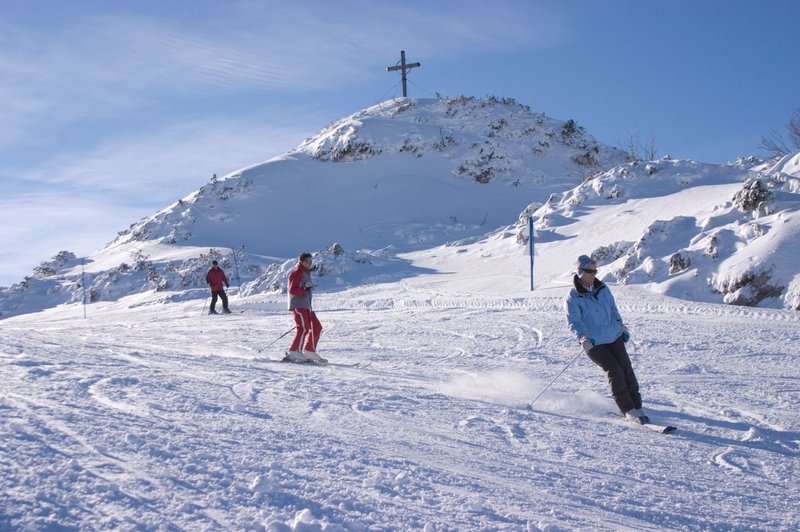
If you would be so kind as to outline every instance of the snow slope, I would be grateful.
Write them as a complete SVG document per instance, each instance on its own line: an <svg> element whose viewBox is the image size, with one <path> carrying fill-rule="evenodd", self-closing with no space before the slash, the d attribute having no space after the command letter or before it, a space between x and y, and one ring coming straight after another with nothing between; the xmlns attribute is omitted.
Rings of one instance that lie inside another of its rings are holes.
<svg viewBox="0 0 800 532"><path fill-rule="evenodd" d="M655 292L692 300L778 307L800 310L800 269L796 263L800 247L800 152L771 164L756 164L750 159L726 165L711 165L690 161L663 160L646 164L629 163L592 177L565 194L553 196L535 212L535 240L539 242L540 272L545 280L566 277L562 259L589 252L598 262L601 279L614 282L644 284ZM527 240L528 228L521 224L520 239Z"/></svg>
<svg viewBox="0 0 800 532"><path fill-rule="evenodd" d="M562 288L510 293L480 287L509 285L507 267L486 267L469 277L451 274L442 262L442 270L399 281L318 294L316 307L326 328L319 350L334 363L370 362L369 367L308 367L266 361L280 356L287 338L261 354L257 351L292 326L280 296L232 297L233 316L205 316L199 300L161 304L153 293L91 305L86 320L76 304L5 320L0 329L0 529L94 528L98 529L355 530L664 530L794 530L798 528L800 429L797 312L684 302L650 293L635 285L613 289L634 336L630 347L647 408L655 422L678 425L677 434L661 436L607 415L614 408L600 370L581 356L529 410L527 403L575 356L579 346L568 334L561 309Z"/></svg>

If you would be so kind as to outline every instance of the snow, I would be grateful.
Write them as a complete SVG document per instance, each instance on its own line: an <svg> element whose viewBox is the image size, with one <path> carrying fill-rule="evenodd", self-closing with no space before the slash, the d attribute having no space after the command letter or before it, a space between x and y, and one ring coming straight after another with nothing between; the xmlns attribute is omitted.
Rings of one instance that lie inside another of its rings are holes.
<svg viewBox="0 0 800 532"><path fill-rule="evenodd" d="M798 208L800 153L769 162L747 159L720 166L680 160L620 163L617 150L600 145L584 132L508 101L464 99L389 102L344 118L289 153L213 181L188 197L133 225L89 258L62 253L17 286L0 289L0 529L445 530L798 530L799 526L800 376ZM583 355L567 329L563 308L576 256L593 252L633 336L629 348L652 422L678 426L674 435L655 434L607 414L615 409L602 372ZM315 251L315 306L324 327L319 353L340 366L321 367L278 363L289 336L265 348L294 325L286 309L285 278L298 252ZM202 276L216 257L232 278L231 315L209 316ZM530 292L527 216L534 213L535 286ZM530 403L572 359L576 359L531 407ZM81 306L84 280L93 302ZM583 164L588 153L607 170Z"/></svg>
<svg viewBox="0 0 800 532"><path fill-rule="evenodd" d="M687 529L793 530L798 528L800 425L798 418L797 312L684 302L623 285L614 289L633 334L631 355L642 385L646 409L655 422L679 426L677 434L661 436L606 415L614 409L601 371L582 355L529 410L526 405L579 351L566 329L561 308L562 288L515 294L464 294L465 280L451 285L446 274L433 273L398 282L317 295L317 310L326 328L319 351L334 362L372 362L365 368L309 367L274 362L287 342L281 341L265 354L257 351L292 326L282 300L265 295L232 298L233 316L203 316L201 300L163 304L142 296L90 306L87 320L74 305L3 321L1 355L0 528L49 527L316 530L425 529L599 530L680 528ZM488 268L480 285L504 274Z"/></svg>

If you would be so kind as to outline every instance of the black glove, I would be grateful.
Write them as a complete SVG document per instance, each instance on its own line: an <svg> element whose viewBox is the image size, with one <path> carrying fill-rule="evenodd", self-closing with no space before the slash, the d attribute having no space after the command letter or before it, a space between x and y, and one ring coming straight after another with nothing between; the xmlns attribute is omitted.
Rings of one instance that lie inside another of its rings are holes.
<svg viewBox="0 0 800 532"><path fill-rule="evenodd" d="M313 283L311 281L307 281L303 286L306 290L312 290L314 287Z"/></svg>
<svg viewBox="0 0 800 532"><path fill-rule="evenodd" d="M227 282L225 286L227 287L225 288L229 288L229 284Z"/></svg>

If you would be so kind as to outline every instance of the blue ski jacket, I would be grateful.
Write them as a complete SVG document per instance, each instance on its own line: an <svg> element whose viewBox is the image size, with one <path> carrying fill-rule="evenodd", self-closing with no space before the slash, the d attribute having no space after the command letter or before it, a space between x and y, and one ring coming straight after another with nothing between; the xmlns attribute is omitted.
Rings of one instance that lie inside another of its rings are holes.
<svg viewBox="0 0 800 532"><path fill-rule="evenodd" d="M623 322L610 289L603 283L595 278L593 289L589 291L582 284L576 274L573 280L574 285L565 301L565 310L569 328L579 341L584 337L591 339L597 345L612 343L622 335Z"/></svg>

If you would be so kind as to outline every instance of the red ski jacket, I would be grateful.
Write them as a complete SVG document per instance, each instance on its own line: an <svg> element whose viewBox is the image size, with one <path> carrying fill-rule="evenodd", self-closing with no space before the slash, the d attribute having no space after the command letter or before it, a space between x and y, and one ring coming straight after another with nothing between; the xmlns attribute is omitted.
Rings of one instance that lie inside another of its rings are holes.
<svg viewBox="0 0 800 532"><path fill-rule="evenodd" d="M211 292L217 292L222 291L224 286L228 286L229 284L228 280L224 272L221 268L211 268L208 272L206 276L206 281L210 286Z"/></svg>
<svg viewBox="0 0 800 532"><path fill-rule="evenodd" d="M289 274L288 281L289 309L298 308L311 308L311 291L305 288L306 285L310 285L311 279L309 270L302 263L298 263L297 267Z"/></svg>

